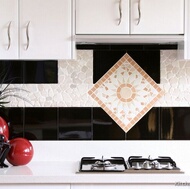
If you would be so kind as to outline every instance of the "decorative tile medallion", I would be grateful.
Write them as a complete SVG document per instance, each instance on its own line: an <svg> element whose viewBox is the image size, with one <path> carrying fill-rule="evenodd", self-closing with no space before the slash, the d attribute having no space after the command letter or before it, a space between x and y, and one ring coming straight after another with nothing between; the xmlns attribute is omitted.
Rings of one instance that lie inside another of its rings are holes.
<svg viewBox="0 0 190 189"><path fill-rule="evenodd" d="M163 91L157 84L127 53L101 78L95 83L92 89L88 93L121 128L126 132L127 132L153 107L156 102L164 93Z"/></svg>

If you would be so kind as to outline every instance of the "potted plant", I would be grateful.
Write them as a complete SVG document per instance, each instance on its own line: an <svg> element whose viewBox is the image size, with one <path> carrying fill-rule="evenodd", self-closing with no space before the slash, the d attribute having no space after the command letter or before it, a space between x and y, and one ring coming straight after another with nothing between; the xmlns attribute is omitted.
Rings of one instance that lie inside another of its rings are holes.
<svg viewBox="0 0 190 189"><path fill-rule="evenodd" d="M21 99L28 102L29 103L30 103L27 99L19 95L17 92L24 91L24 92L28 92L29 91L16 87L11 87L11 85L14 80L14 78L7 80L6 79L6 74L4 74L2 73L4 72L0 73L0 107L4 107L4 105L10 103L10 100L9 99L11 96L14 97Z"/></svg>

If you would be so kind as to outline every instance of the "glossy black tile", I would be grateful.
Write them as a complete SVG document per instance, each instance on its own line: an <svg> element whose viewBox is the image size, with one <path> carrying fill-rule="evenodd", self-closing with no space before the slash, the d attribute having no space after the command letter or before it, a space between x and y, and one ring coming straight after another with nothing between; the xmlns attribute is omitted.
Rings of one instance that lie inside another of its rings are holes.
<svg viewBox="0 0 190 189"><path fill-rule="evenodd" d="M125 51L108 51L94 50L93 53L93 83L96 83L111 67L127 52Z"/></svg>
<svg viewBox="0 0 190 189"><path fill-rule="evenodd" d="M8 119L9 110L12 108L1 107L0 110L0 117L2 117L9 125L9 117Z"/></svg>
<svg viewBox="0 0 190 189"><path fill-rule="evenodd" d="M58 65L57 61L53 61L54 60L50 61L25 61L24 64L24 83L58 83Z"/></svg>
<svg viewBox="0 0 190 189"><path fill-rule="evenodd" d="M94 50L93 53L93 83L97 82L119 59L126 53L128 53L147 74L152 78L155 82L160 83L160 51L158 50L151 51L145 50L103 50L105 51L99 50Z"/></svg>
<svg viewBox="0 0 190 189"><path fill-rule="evenodd" d="M143 50L145 51L127 51L127 52L147 74L157 83L160 83L160 52L159 50L151 51Z"/></svg>
<svg viewBox="0 0 190 189"><path fill-rule="evenodd" d="M100 108L96 107L98 108L93 108L93 140L125 140L125 133L117 124L102 108Z"/></svg>
<svg viewBox="0 0 190 189"><path fill-rule="evenodd" d="M57 108L25 108L25 113L24 118L25 116L24 131L24 137L31 140L57 140L57 134L58 130L57 123Z"/></svg>
<svg viewBox="0 0 190 189"><path fill-rule="evenodd" d="M72 108L59 108L59 119L58 123L59 127L59 134L58 136L59 140L91 140L92 138L92 122L91 118L92 114L92 108L86 108L74 107Z"/></svg>
<svg viewBox="0 0 190 189"><path fill-rule="evenodd" d="M132 129L128 131L127 136L127 140L159 140L160 132L159 125L160 121L159 108L153 108L135 124Z"/></svg>
<svg viewBox="0 0 190 189"><path fill-rule="evenodd" d="M24 128L23 123L23 108L18 108L14 107L16 108L1 108L0 115L1 116L6 120L9 126L9 131L10 135L9 139L12 139L18 137L23 137L24 135L24 131L23 133Z"/></svg>
<svg viewBox="0 0 190 189"><path fill-rule="evenodd" d="M23 66L21 61L17 61L11 60L10 61L6 60L1 60L0 63L0 83L23 83Z"/></svg>
<svg viewBox="0 0 190 189"><path fill-rule="evenodd" d="M161 108L160 112L161 112L161 139L168 140L170 140L174 138L174 121L173 117L174 113L174 109L170 107L166 107L168 108Z"/></svg>
<svg viewBox="0 0 190 189"><path fill-rule="evenodd" d="M69 107L71 108L27 108L7 107L5 108L0 108L0 116L4 118L9 125L10 135L10 139L18 137L24 137L30 140L161 140L190 140L190 131L189 127L190 119L190 107L154 107L126 134L101 108Z"/></svg>
<svg viewBox="0 0 190 189"><path fill-rule="evenodd" d="M164 140L190 140L190 129L189 125L190 121L190 108L188 107L164 107L166 108L161 108L161 139Z"/></svg>
<svg viewBox="0 0 190 189"><path fill-rule="evenodd" d="M19 61L8 60L4 61L0 61L0 71L1 69L0 76L0 82L7 83L26 83L39 83L37 84L46 83L58 83L58 61L54 60L40 61L27 61L21 60Z"/></svg>

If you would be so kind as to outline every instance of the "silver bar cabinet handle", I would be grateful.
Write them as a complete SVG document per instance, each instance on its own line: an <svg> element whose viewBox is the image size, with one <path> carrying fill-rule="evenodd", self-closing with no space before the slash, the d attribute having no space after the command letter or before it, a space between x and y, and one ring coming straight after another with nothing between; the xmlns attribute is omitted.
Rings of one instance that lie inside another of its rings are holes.
<svg viewBox="0 0 190 189"><path fill-rule="evenodd" d="M26 49L24 50L28 50L30 42L29 34L29 30L30 20L27 24L26 29L26 36L27 40Z"/></svg>
<svg viewBox="0 0 190 189"><path fill-rule="evenodd" d="M11 45L11 39L10 32L12 20L11 22L10 20L7 31L8 41L8 45L7 50L9 50Z"/></svg>
<svg viewBox="0 0 190 189"><path fill-rule="evenodd" d="M118 24L119 26L122 20L122 0L119 0L119 15L120 15Z"/></svg>
<svg viewBox="0 0 190 189"><path fill-rule="evenodd" d="M141 20L141 0L138 0L138 10L139 18L138 19L137 24L138 26Z"/></svg>

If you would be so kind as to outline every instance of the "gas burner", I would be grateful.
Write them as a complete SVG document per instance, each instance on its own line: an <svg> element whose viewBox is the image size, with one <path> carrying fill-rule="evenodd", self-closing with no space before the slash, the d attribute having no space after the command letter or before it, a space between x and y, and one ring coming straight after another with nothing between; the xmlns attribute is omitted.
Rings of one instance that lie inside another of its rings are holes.
<svg viewBox="0 0 190 189"><path fill-rule="evenodd" d="M104 160L104 158L102 155L102 159L97 161L93 164L91 166L91 170L115 170L116 169L116 165L111 163L109 160Z"/></svg>
<svg viewBox="0 0 190 189"><path fill-rule="evenodd" d="M99 159L92 157L84 157L82 158L80 163L80 167L79 171L82 172L121 172L127 169L127 167L124 158L120 157L113 157L106 159L105 160L103 156L101 157L103 158Z"/></svg>
<svg viewBox="0 0 190 189"><path fill-rule="evenodd" d="M144 158L141 156L131 156L128 158L128 162L130 169L138 170L142 169L147 170L175 170L180 168L177 168L175 161L170 157L163 156L159 156L159 157L154 159L150 158L150 155L148 158Z"/></svg>
<svg viewBox="0 0 190 189"><path fill-rule="evenodd" d="M115 170L116 169L116 165L110 163L112 162L108 161L105 161L103 164L101 161L101 164L99 160L98 162L95 162L95 164L92 164L91 169L92 170Z"/></svg>

